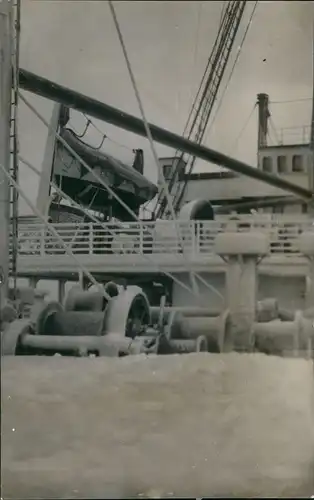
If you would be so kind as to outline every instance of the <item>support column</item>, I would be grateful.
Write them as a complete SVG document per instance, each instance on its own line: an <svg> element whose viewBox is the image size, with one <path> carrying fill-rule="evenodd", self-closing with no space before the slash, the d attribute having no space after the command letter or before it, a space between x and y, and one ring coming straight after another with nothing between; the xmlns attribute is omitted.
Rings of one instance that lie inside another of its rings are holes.
<svg viewBox="0 0 314 500"><path fill-rule="evenodd" d="M11 107L12 73L11 66L11 50L13 34L12 15L12 3L8 0L4 0L0 2L0 103L0 163L8 173L10 170L10 129ZM0 168L0 273L1 277L0 290L0 308L4 305L8 296L9 256L10 213L10 191L9 182L4 172Z"/></svg>
<svg viewBox="0 0 314 500"><path fill-rule="evenodd" d="M308 309L314 309L314 232L303 232L300 238L299 246L301 253L307 258L308 262L308 268L307 279L308 285L306 288L306 302L305 307Z"/></svg>
<svg viewBox="0 0 314 500"><path fill-rule="evenodd" d="M78 274L78 283L84 291L88 290L89 283L90 283L88 278L86 278L86 277L82 271L80 270Z"/></svg>
<svg viewBox="0 0 314 500"><path fill-rule="evenodd" d="M58 131L59 119L60 121L61 106L59 103L55 103L54 105L47 138L46 143L42 166L42 174L40 178L39 186L36 205L41 214L47 217L50 203L50 181L52 178L54 157L56 141L56 137L55 133Z"/></svg>
<svg viewBox="0 0 314 500"><path fill-rule="evenodd" d="M66 281L64 280L58 280L58 301L62 304L63 304L65 296L65 287Z"/></svg>
<svg viewBox="0 0 314 500"><path fill-rule="evenodd" d="M258 288L258 274L257 269L258 259L268 254L269 250L269 241L265 234L248 232L249 233L226 233L218 235L215 241L215 252L221 256L227 263L226 280L226 302L229 313L228 341L230 342L234 350L241 351L252 351L254 344L254 325L256 313Z"/></svg>
<svg viewBox="0 0 314 500"><path fill-rule="evenodd" d="M270 115L268 106L269 104L269 97L266 93L261 93L257 95L258 113L258 150L263 147L267 146L268 122L269 117Z"/></svg>

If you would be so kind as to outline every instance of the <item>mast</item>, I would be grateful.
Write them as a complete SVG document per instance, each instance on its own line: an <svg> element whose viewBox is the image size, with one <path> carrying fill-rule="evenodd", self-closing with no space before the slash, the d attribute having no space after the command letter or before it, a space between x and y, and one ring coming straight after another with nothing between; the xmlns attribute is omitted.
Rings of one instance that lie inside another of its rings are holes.
<svg viewBox="0 0 314 500"><path fill-rule="evenodd" d="M11 102L12 75L11 66L11 54L13 34L13 8L11 0L4 0L0 2L0 102L0 162L9 173L10 171L10 134ZM0 277L1 281L0 288L0 308L5 302L8 295L9 259L10 212L10 190L9 181L1 169L0 171L0 272Z"/></svg>
<svg viewBox="0 0 314 500"><path fill-rule="evenodd" d="M310 190L314 191L314 22L313 24L313 29L312 52L312 69L313 73L312 84L312 114L311 121L310 142L310 164L309 181L310 185L309 186Z"/></svg>
<svg viewBox="0 0 314 500"><path fill-rule="evenodd" d="M268 106L269 104L269 96L264 93L259 93L257 97L258 111L258 150L262 148L267 146L268 123L268 119L270 115Z"/></svg>

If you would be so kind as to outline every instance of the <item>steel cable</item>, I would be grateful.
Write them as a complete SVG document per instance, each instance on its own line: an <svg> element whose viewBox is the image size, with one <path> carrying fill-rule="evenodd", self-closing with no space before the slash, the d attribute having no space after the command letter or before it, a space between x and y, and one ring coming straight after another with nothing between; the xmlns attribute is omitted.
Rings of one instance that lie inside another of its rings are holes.
<svg viewBox="0 0 314 500"><path fill-rule="evenodd" d="M62 238L53 226L53 225L46 221L42 214L40 212L29 199L25 194L23 190L19 185L13 178L12 176L5 168L1 163L0 168L8 179L12 184L22 198L35 214L41 221L46 229L54 235L61 244L68 255L70 257L74 260L78 267L85 275L89 279L91 283L97 286L101 291L106 299L108 300L111 298L94 278L90 273L79 261L75 256L70 248L65 243Z"/></svg>

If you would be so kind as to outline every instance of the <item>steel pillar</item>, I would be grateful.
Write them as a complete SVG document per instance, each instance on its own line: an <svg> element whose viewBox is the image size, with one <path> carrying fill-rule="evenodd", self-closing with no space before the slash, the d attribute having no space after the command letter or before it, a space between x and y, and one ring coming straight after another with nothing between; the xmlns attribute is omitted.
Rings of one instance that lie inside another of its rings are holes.
<svg viewBox="0 0 314 500"><path fill-rule="evenodd" d="M55 135L58 130L58 126L60 117L61 105L59 104L55 104L53 110L45 148L44 156L42 164L42 174L40 178L36 205L39 211L46 217L48 217L48 213L50 202L50 190L51 192L50 182L52 179L52 173L56 140L57 140L56 135Z"/></svg>
<svg viewBox="0 0 314 500"><path fill-rule="evenodd" d="M268 123L268 119L270 116L268 105L269 105L269 97L266 93L261 93L257 95L258 111L258 150L262 148L267 146Z"/></svg>
<svg viewBox="0 0 314 500"><path fill-rule="evenodd" d="M0 164L6 171L10 172L10 128L11 106L12 71L11 68L11 56L13 33L12 15L13 3L8 0L2 0L0 3ZM9 261L9 245L10 223L10 188L8 178L0 168L0 271L1 276L0 293L0 309L4 304L8 295Z"/></svg>
<svg viewBox="0 0 314 500"><path fill-rule="evenodd" d="M58 301L62 304L63 304L65 297L65 286L66 282L63 280L59 280L58 283Z"/></svg>

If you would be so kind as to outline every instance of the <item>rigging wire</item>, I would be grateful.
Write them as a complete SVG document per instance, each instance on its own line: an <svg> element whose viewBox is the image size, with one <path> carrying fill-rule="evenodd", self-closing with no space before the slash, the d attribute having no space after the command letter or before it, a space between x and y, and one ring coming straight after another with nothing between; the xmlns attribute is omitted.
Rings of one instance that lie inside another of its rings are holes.
<svg viewBox="0 0 314 500"><path fill-rule="evenodd" d="M79 261L73 253L71 249L65 243L62 238L53 226L53 225L46 221L40 212L31 201L25 194L23 190L18 183L14 180L12 175L6 170L4 166L0 163L0 167L3 172L8 179L12 184L19 194L37 217L41 220L47 230L56 238L57 238L68 255L70 257L73 259L80 270L90 281L90 282L98 287L101 291L106 299L109 301L110 297L101 286L94 278L90 273Z"/></svg>
<svg viewBox="0 0 314 500"><path fill-rule="evenodd" d="M116 14L115 9L111 0L109 0L109 6L113 19L118 36L125 60L128 70L131 81L133 87L140 111L144 124L146 135L149 141L151 150L158 170L159 170L160 178L166 193L167 199L173 220L177 219L176 218L175 214L170 197L167 185L161 168L160 168L158 156L156 150L143 106L143 105L135 79L131 65L123 38L121 30Z"/></svg>
<svg viewBox="0 0 314 500"><path fill-rule="evenodd" d="M242 17L246 2L227 2L227 6L212 50L208 62L210 69L208 76L206 68L206 83L200 90L202 94L199 102L194 102L193 108L194 116L189 134L189 139L194 132L194 139L199 145L203 140L212 109L215 103L219 86L221 82L235 37ZM185 173L184 178L182 183L176 181L181 172L180 161L178 161L170 180L169 185L170 191L176 183L175 189L174 203L176 211L179 209L187 186L188 180L196 161L195 155L189 155L186 162ZM161 216L165 214L166 206L165 199L161 193L156 206L156 215ZM179 160L185 159L182 153ZM159 200L162 203L158 204Z"/></svg>
<svg viewBox="0 0 314 500"><path fill-rule="evenodd" d="M28 167L33 172L40 177L42 177L48 181L50 185L56 192L61 198L69 202L71 206L75 208L84 214L84 219L85 217L91 220L96 224L104 228L107 232L113 236L117 235L110 227L106 226L105 223L98 218L93 215L89 210L89 208L86 208L81 205L77 203L69 196L58 186L52 181L51 181L49 176L40 171L26 159L20 155L19 157L20 161ZM118 221L114 224L119 225Z"/></svg>
<svg viewBox="0 0 314 500"><path fill-rule="evenodd" d="M280 104L287 104L294 103L305 102L312 101L312 98L310 97L306 97L308 98L299 98L288 100L268 101L270 102L269 103L273 105Z"/></svg>
<svg viewBox="0 0 314 500"><path fill-rule="evenodd" d="M140 221L132 210L109 186L85 161L84 159L80 157L78 153L67 143L59 133L54 130L48 122L37 110L21 93L20 98L26 105L49 130L56 136L59 141L72 155L78 161L83 165L86 169L97 181L100 184L108 191L111 196L117 200L121 205L135 220Z"/></svg>
<svg viewBox="0 0 314 500"><path fill-rule="evenodd" d="M193 57L193 61L191 70L191 74L195 74L197 59L199 47L200 30L201 24L201 14L203 6L203 2L198 2L197 21L195 44ZM193 102L193 88L194 86L192 81L189 102L189 107L190 109Z"/></svg>
<svg viewBox="0 0 314 500"><path fill-rule="evenodd" d="M227 1L223 1L222 3L222 7L221 11L219 24L221 24L222 20L223 20L223 16L224 16L227 4Z"/></svg>
<svg viewBox="0 0 314 500"><path fill-rule="evenodd" d="M249 123L256 109L257 105L257 103L255 103L251 110L249 115L239 133L237 137L232 146L229 155L234 154L237 150L239 142Z"/></svg>
<svg viewBox="0 0 314 500"><path fill-rule="evenodd" d="M141 224L141 221L132 210L110 187L85 161L53 128L48 122L27 99L19 92L19 97L25 104L37 117L47 128L51 133L55 135L58 140L86 169L97 181L98 183L102 185L105 190L108 191L111 196L117 200L120 204L131 216L134 219ZM216 290L216 294L223 300L223 296L213 287L209 283L208 286L212 291ZM180 285L194 295L194 291L188 287L183 282ZM178 282L171 274L165 271L160 271L165 275ZM144 254L146 258L152 262L156 265L153 259L149 257L149 255ZM154 236L154 231L147 231ZM55 185L53 189L56 189Z"/></svg>
<svg viewBox="0 0 314 500"><path fill-rule="evenodd" d="M190 139L195 125L197 120L198 113L195 115L193 121L192 119L195 109L199 110L201 105L204 94L204 89L203 87L206 81L207 73L212 62L210 56L207 61L197 92L192 104L182 135ZM225 8L222 16L221 17L215 42L213 50L214 50L215 46L221 38L224 29L227 22L230 22L230 19L225 20L228 3L226 0L225 4ZM155 206L153 212L155 216L158 205L166 198L165 194L162 189L158 193L155 198ZM172 188L172 184L175 179L177 166L173 165L171 171L173 181L169 183L168 190ZM179 152L179 161L184 158L184 154L177 150L176 151L173 158L177 158ZM144 207L146 208L147 203Z"/></svg>
<svg viewBox="0 0 314 500"><path fill-rule="evenodd" d="M271 106L269 102L269 111L268 122L269 126L268 135L271 142L272 140L274 144L281 144L281 142L276 128L272 117Z"/></svg>
<svg viewBox="0 0 314 500"><path fill-rule="evenodd" d="M123 53L133 88L138 104L144 125L146 133L157 169L158 169L160 181L162 185L173 221L175 225L175 228L179 242L182 248L183 256L184 254L184 246L178 226L176 217L172 201L170 195L167 183L165 180L162 169L159 162L158 157L149 126L146 117L142 102L134 75L123 38L121 30L113 4L111 0L109 0L109 6L114 23ZM199 295L199 290L196 282L194 272L190 269L186 269L188 270L192 287L196 295Z"/></svg>
<svg viewBox="0 0 314 500"><path fill-rule="evenodd" d="M87 145L96 151L100 150L105 140L109 141L116 145L129 151L134 152L133 149L115 140L114 140L105 133L95 124L93 120L84 113L80 113L86 120L86 124L85 124L83 132L79 133L74 125L72 123L70 126L66 127L73 132L78 139L83 139L87 133L87 132L91 125L102 137L100 144L97 146Z"/></svg>
<svg viewBox="0 0 314 500"><path fill-rule="evenodd" d="M96 189L92 198L86 211L84 209L84 216L82 222L83 223L85 222L87 215L88 214L89 214L90 209L96 198L99 193L100 189L99 187L98 189ZM71 246L71 250L79 233L79 227L78 227L70 242ZM60 205L59 203L59 207L60 209Z"/></svg>
<svg viewBox="0 0 314 500"><path fill-rule="evenodd" d="M133 152L133 149L111 138L105 133L95 124L93 120L92 120L84 113L81 114L85 117L85 118L93 127L97 132L101 134L104 138L120 147Z"/></svg>
<svg viewBox="0 0 314 500"><path fill-rule="evenodd" d="M207 141L210 132L221 107L224 97L228 89L233 75L240 56L242 51L243 47L245 41L250 28L258 5L258 1L256 0L252 11L245 31L238 49L236 57L230 73L221 95L220 99L217 106L211 122L208 128L207 134L205 142Z"/></svg>
<svg viewBox="0 0 314 500"><path fill-rule="evenodd" d="M82 138L85 136L91 123L90 119L87 119L85 127L82 133L78 134L77 132L76 135L76 136L81 139Z"/></svg>
<svg viewBox="0 0 314 500"><path fill-rule="evenodd" d="M270 128L274 136L275 142L278 144L280 144L281 141L280 140L276 129L274 123L272 119L272 117L270 114L269 118L269 122Z"/></svg>
<svg viewBox="0 0 314 500"><path fill-rule="evenodd" d="M113 4L111 0L108 1L109 5L119 39L129 73L130 77L140 110L151 149L157 168L159 171L160 178L165 194L177 235L182 251L184 257L184 244L181 235L170 194L158 158L149 126L145 114L143 106L139 92L128 55L119 24ZM223 299L222 295L218 291L217 289L203 279L199 274L188 268L188 264L185 258L187 270L189 273L191 283L194 294L198 297L200 295L198 286L196 281L196 277L209 289L218 295Z"/></svg>

